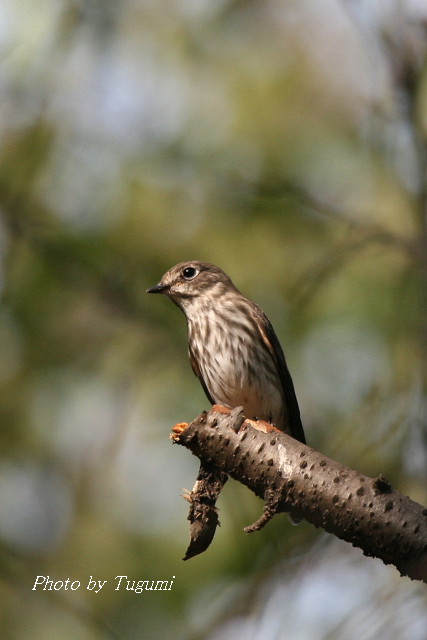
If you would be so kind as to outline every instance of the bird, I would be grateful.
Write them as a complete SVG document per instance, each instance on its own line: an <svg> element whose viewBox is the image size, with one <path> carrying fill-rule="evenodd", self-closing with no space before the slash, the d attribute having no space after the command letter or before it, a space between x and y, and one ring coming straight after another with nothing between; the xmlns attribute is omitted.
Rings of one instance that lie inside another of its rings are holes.
<svg viewBox="0 0 427 640"><path fill-rule="evenodd" d="M245 418L267 421L302 443L306 442L297 399L293 383L282 348L269 319L261 308L242 294L222 269L210 263L195 260L178 264L168 270L157 284L147 289L147 293L163 294L182 310L186 316L188 331L188 349L191 366L211 404L218 404L231 409L242 406Z"/></svg>

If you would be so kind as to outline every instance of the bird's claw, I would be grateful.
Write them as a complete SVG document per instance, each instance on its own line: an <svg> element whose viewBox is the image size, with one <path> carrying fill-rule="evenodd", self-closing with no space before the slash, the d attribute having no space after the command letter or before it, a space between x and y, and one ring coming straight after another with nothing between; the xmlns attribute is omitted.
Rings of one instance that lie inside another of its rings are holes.
<svg viewBox="0 0 427 640"><path fill-rule="evenodd" d="M214 404L212 407L211 411L218 413L227 415L231 413L231 409L222 405L218 404Z"/></svg>
<svg viewBox="0 0 427 640"><path fill-rule="evenodd" d="M265 433L280 432L278 428L271 424L261 419L257 420L250 419L246 419L243 424L241 428L246 428L247 426L251 426L256 429Z"/></svg>

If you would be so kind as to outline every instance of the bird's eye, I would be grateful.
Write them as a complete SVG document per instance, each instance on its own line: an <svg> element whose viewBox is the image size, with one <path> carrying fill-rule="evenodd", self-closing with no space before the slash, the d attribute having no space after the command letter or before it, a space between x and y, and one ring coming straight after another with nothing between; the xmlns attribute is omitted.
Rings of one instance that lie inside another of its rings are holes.
<svg viewBox="0 0 427 640"><path fill-rule="evenodd" d="M187 280L191 280L196 277L197 273L198 275L198 271L196 268L192 267L187 267L183 269L182 273L183 277Z"/></svg>

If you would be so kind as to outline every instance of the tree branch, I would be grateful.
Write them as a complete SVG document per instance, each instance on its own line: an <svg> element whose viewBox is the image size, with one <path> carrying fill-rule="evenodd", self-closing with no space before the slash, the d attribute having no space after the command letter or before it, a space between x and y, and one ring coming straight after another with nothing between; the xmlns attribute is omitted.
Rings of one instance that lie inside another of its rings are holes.
<svg viewBox="0 0 427 640"><path fill-rule="evenodd" d="M289 512L360 548L365 555L379 558L386 564L394 564L402 575L427 582L427 509L394 490L384 476L374 479L348 468L290 437L267 423L245 420L240 407L232 411L216 405L208 413L204 412L190 424L182 423L173 427L172 440L184 446L200 459L202 464L213 476L204 476L202 494L198 487L199 477L189 499L192 505L189 518L192 526L192 539L185 559L204 551L212 540L218 521L215 502L228 475L245 485L264 501L264 510L258 521L244 530L250 532L261 529L276 513ZM200 517L201 494L206 496L206 490L209 496L208 514L215 512L216 518ZM215 492L209 492L209 487L216 481ZM201 533L204 538L201 545L197 543Z"/></svg>

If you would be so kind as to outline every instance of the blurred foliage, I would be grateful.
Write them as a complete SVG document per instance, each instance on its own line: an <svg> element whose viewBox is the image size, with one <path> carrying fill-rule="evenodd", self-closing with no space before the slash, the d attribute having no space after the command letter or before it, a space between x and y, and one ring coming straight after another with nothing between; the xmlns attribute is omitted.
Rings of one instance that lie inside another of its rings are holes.
<svg viewBox="0 0 427 640"><path fill-rule="evenodd" d="M426 9L422 0L371 3L357 0L239 2L108 0L2 0L0 190L0 411L2 420L0 469L1 637L9 639L193 638L392 639L425 640L426 590L304 523L295 529L281 516L260 533L245 537L241 529L258 517L262 505L242 487L229 482L220 501L222 526L209 552L184 564L181 560L187 543L187 506L178 493L193 484L198 463L167 440L171 424L195 417L208 404L186 361L186 332L184 316L164 300L146 297L144 292L175 262L195 258L215 262L231 275L238 287L267 311L286 350L310 444L366 474L385 473L397 488L426 505L427 432L426 405L427 320ZM170 591L138 593L114 589L116 574L139 580L175 580ZM76 592L31 590L37 575L82 581ZM98 595L85 589L89 577L109 582Z"/></svg>

